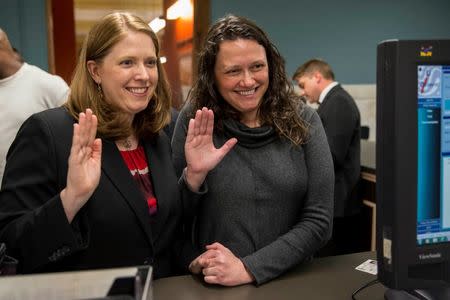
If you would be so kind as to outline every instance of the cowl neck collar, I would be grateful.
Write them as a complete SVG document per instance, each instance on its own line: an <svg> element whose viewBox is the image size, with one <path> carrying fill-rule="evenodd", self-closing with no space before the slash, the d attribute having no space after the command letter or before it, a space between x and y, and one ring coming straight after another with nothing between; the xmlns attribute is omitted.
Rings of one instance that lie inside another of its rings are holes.
<svg viewBox="0 0 450 300"><path fill-rule="evenodd" d="M251 128L240 122L232 119L227 119L223 121L223 125L225 136L228 138L234 137L238 139L238 144L244 147L249 148L258 148L270 143L276 139L277 135L273 127L267 125L255 128Z"/></svg>

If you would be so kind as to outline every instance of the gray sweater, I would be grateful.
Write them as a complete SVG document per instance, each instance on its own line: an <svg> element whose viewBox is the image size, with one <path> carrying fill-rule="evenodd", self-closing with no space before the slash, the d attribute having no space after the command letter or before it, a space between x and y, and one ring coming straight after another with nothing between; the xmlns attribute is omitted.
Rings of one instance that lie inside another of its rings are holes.
<svg viewBox="0 0 450 300"><path fill-rule="evenodd" d="M231 137L237 137L238 143L216 168L209 173L206 179L208 190L197 204L196 222L193 227L193 244L196 256L205 251L205 246L217 241L227 247L240 259L255 278L258 285L274 278L312 256L330 238L332 223L334 174L332 160L326 137L319 117L310 107L302 106L300 115L309 125L309 138L306 144L296 148L290 141L279 137L271 127L250 128L236 121L228 120L224 121L224 134L214 133L214 144L218 147ZM181 112L176 125L172 142L174 165L179 176L185 166L184 146L191 107L187 104Z"/></svg>

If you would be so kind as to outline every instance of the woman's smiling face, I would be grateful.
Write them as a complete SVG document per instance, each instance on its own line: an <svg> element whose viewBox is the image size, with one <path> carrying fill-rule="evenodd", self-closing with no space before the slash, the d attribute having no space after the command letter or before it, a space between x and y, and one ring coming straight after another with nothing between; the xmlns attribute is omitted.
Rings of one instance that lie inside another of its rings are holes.
<svg viewBox="0 0 450 300"><path fill-rule="evenodd" d="M88 68L94 80L101 85L104 97L107 102L113 104L117 107L124 113L129 115L131 119L138 113L146 108L154 92L158 82L157 58L154 44L150 36L140 32L133 31L129 31L126 37L113 46L110 51L101 62L88 61Z"/></svg>
<svg viewBox="0 0 450 300"><path fill-rule="evenodd" d="M269 71L265 48L253 40L247 39L238 39L236 40L227 40L220 43L214 69L215 79L215 83L219 92L226 101L235 109L241 113L241 122L251 127L255 126L254 122L258 123L258 110L269 84Z"/></svg>

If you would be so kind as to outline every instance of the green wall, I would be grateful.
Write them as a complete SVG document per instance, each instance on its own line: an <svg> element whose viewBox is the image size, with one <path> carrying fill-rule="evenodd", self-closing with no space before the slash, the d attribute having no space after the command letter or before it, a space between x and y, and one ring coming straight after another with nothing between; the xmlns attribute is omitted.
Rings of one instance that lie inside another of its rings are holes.
<svg viewBox="0 0 450 300"><path fill-rule="evenodd" d="M387 39L417 39L450 38L450 0L431 0L427 1L411 0L379 0L375 1L365 0L323 0L319 1L291 0L264 1L248 0L211 0L211 19L215 20L227 13L233 13L251 18L266 30L286 60L288 74L292 75L298 65L312 57L321 57L331 64L339 81L346 84L365 83L375 83L376 45L381 41ZM46 9L46 0L1 0L0 25L8 34L12 43L22 54L26 61L48 70Z"/></svg>
<svg viewBox="0 0 450 300"><path fill-rule="evenodd" d="M211 20L215 20L228 13L245 16L253 20L267 32L286 60L286 68L290 78L297 67L309 58L316 57L322 58L329 62L334 69L338 81L346 84L375 83L376 79L376 47L379 42L388 39L417 39L450 38L450 0L431 0L427 1L409 0L323 0L319 1L291 0L263 1L249 0L211 0Z"/></svg>
<svg viewBox="0 0 450 300"><path fill-rule="evenodd" d="M27 62L36 65L45 70L48 70L48 54L46 8L46 0L0 0L0 27L6 32L13 47L17 48Z"/></svg>

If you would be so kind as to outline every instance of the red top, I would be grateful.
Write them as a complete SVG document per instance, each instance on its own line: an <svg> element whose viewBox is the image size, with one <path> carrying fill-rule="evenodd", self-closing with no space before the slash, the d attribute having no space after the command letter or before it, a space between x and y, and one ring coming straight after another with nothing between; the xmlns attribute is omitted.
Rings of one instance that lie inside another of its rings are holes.
<svg viewBox="0 0 450 300"><path fill-rule="evenodd" d="M157 211L157 200L154 194L151 179L149 175L149 168L143 147L139 145L135 150L120 151L123 158L135 181L138 185L144 196L146 198L149 209L149 212L151 216L155 215Z"/></svg>

